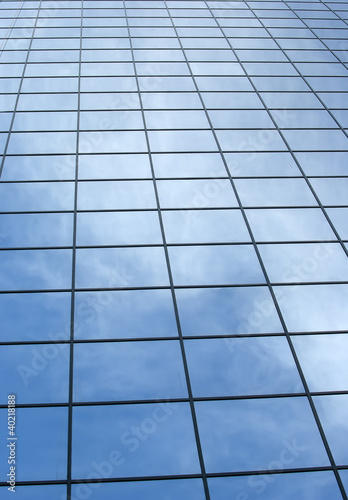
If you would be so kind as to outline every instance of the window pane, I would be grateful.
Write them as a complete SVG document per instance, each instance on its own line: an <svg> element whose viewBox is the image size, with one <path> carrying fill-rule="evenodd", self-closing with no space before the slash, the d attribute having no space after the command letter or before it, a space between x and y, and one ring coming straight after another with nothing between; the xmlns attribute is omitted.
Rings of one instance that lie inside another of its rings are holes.
<svg viewBox="0 0 348 500"><path fill-rule="evenodd" d="M0 210L4 212L11 211L69 210L73 210L74 184L67 182L53 182L49 183L9 183L0 185Z"/></svg>
<svg viewBox="0 0 348 500"><path fill-rule="evenodd" d="M176 290L180 321L184 335L200 336L207 335L218 335L264 333L270 333L283 332L271 297L266 287L236 287L234 288L220 288Z"/></svg>
<svg viewBox="0 0 348 500"><path fill-rule="evenodd" d="M293 357L285 337L261 337L257 338L250 338L190 340L184 341L193 393L194 397L224 397L234 395L248 395L297 392L304 392ZM262 373L262 378L258 375Z"/></svg>
<svg viewBox="0 0 348 500"><path fill-rule="evenodd" d="M156 403L158 404L78 407L74 408L73 425L73 478L85 478L91 471L91 463L95 461L98 470L105 470L105 462L108 466L107 477L122 477L198 473L199 466L189 405L185 403ZM100 434L98 431L101 419L109 430L108 434ZM168 454L168 446L173 442L177 444Z"/></svg>
<svg viewBox="0 0 348 500"><path fill-rule="evenodd" d="M71 284L71 251L67 250L22 250L8 251L2 250L0 267L1 285L1 290L18 290L22 289L27 290L54 289L59 289L70 288Z"/></svg>
<svg viewBox="0 0 348 500"><path fill-rule="evenodd" d="M188 397L179 341L138 341L133 342L84 344L76 345L74 351L75 358L74 363L74 401L137 400Z"/></svg>
<svg viewBox="0 0 348 500"><path fill-rule="evenodd" d="M172 299L169 290L133 290L127 291L87 292L77 293L76 298L75 323L75 337L79 339L147 338L156 337L177 337L177 330ZM119 277L117 282L117 275L111 285L126 285L125 277Z"/></svg>
<svg viewBox="0 0 348 500"><path fill-rule="evenodd" d="M272 210L262 209L246 210L246 214L252 229L255 239L259 241L303 241L336 239L334 234L322 212L320 209L310 208L301 209L302 208L295 208L291 209L282 209Z"/></svg>
<svg viewBox="0 0 348 500"><path fill-rule="evenodd" d="M8 294L0 294L0 310L2 321L3 329L0 340L4 342L15 341L36 340L40 341L48 340L52 341L67 340L70 338L70 334L71 298L69 293L56 293L52 293ZM16 313L21 310L21 315Z"/></svg>
<svg viewBox="0 0 348 500"><path fill-rule="evenodd" d="M167 243L182 243L237 242L247 242L251 240L242 216L240 212L235 210L184 210L182 211L165 211L162 213Z"/></svg>
<svg viewBox="0 0 348 500"><path fill-rule="evenodd" d="M242 245L237 246L217 245L212 245L208 246L178 247L169 248L169 253L173 276L174 285L213 285L257 283L263 283L265 280L254 250L252 246Z"/></svg>
<svg viewBox="0 0 348 500"><path fill-rule="evenodd" d="M182 500L191 500L193 497L196 500L204 500L205 496L203 486L203 484L200 479L196 479L180 480L176 479L169 482L160 480L154 481L146 481L110 483L99 484L98 490L93 489L93 485L89 485L85 483L80 485L78 484L72 486L72 496L77 498L87 491L92 491L94 500L112 500L116 497L125 498L128 500L137 500L140 498L150 498L153 500L162 500L164 497L167 500L177 500L178 497ZM22 500L20 497L18 500Z"/></svg>
<svg viewBox="0 0 348 500"><path fill-rule="evenodd" d="M76 283L78 288L107 288L114 287L120 288L138 286L162 286L168 285L168 273L164 253L162 248L148 248L144 248L88 249L81 249L77 251Z"/></svg>
<svg viewBox="0 0 348 500"><path fill-rule="evenodd" d="M128 154L126 155L119 154L115 155L80 155L79 160L79 179L98 179L147 178L151 177L151 170L148 156L143 154Z"/></svg>
<svg viewBox="0 0 348 500"><path fill-rule="evenodd" d="M0 229L1 227L0 247L4 248L25 247L65 246L71 246L73 241L73 219L72 214L0 214Z"/></svg>
<svg viewBox="0 0 348 500"><path fill-rule="evenodd" d="M206 180L187 180L157 181L160 203L162 208L195 208L234 207L238 205L229 180L225 179L213 180L208 179Z"/></svg>
<svg viewBox="0 0 348 500"><path fill-rule="evenodd" d="M246 476L223 478L212 478L208 480L211 498L213 500L230 500L230 498L238 498L239 495L242 500L244 494L253 494L257 493L260 500L277 500L281 498L285 500L291 500L295 498L298 500L306 500L313 497L319 500L325 500L330 497L333 500L341 500L341 495L333 472L329 471L323 471L319 472L306 472L283 474ZM296 453L292 453L285 445L276 456L280 457L273 461L275 467L283 469L285 464L296 464L298 450L292 449Z"/></svg>
<svg viewBox="0 0 348 500"><path fill-rule="evenodd" d="M16 460L16 479L19 481L25 481L66 479L66 470L67 466L66 462L68 413L67 408L16 408L16 433L20 438L20 443L18 440L18 452L20 447L20 453L17 453ZM1 409L0 414L3 428L7 428L7 409ZM2 463L7 462L8 449L4 446L0 451ZM43 455L48 459L42 460Z"/></svg>
<svg viewBox="0 0 348 500"><path fill-rule="evenodd" d="M301 282L348 281L348 261L345 253L339 244L331 243L322 243L312 244L308 244L294 244L290 245L284 244L279 245L275 244L265 245L260 245L259 249L269 277L272 282L292 282L299 283Z"/></svg>
<svg viewBox="0 0 348 500"><path fill-rule="evenodd" d="M286 398L201 402L196 403L197 416L204 456L207 472L260 470L265 470L284 447L296 456L296 465L299 467L328 465L328 459L308 401L303 397ZM284 464L284 469L291 468L291 464ZM239 453L242 448L246 453ZM267 433L266 429L273 429Z"/></svg>
<svg viewBox="0 0 348 500"><path fill-rule="evenodd" d="M103 209L131 209L156 208L156 203L152 181L99 181L97 182L80 182L78 190L78 207L80 210Z"/></svg>
<svg viewBox="0 0 348 500"><path fill-rule="evenodd" d="M347 464L347 428L348 400L347 395L335 395L333 396L317 396L313 398L325 433L335 461L339 465Z"/></svg>
<svg viewBox="0 0 348 500"><path fill-rule="evenodd" d="M294 332L313 331L325 331L347 330L348 312L346 306L346 299L348 288L345 284L329 285L302 285L296 289L290 286L275 287L275 293L283 315L289 330Z"/></svg>
<svg viewBox="0 0 348 500"><path fill-rule="evenodd" d="M69 346L60 344L41 344L36 346L24 345L4 345L0 346L0 367L1 378L5 379L12 366L16 366L16 370L13 370L11 378L11 390L22 404L29 403L48 403L55 402L62 403L68 401L69 393ZM1 391L1 404L7 404L8 390L4 385Z"/></svg>

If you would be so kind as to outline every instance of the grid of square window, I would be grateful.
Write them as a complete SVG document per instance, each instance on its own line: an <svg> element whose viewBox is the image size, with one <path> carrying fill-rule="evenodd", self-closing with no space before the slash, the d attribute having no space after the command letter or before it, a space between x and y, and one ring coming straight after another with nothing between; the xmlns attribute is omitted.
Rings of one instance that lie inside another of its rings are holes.
<svg viewBox="0 0 348 500"><path fill-rule="evenodd" d="M348 486L348 225L348 6L344 0L265 0L237 1L197 0L73 0L3 0L0 4L1 55L0 134L0 357L1 389L0 412L0 497L10 499L7 394L16 395L16 500L106 500L114 498L164 500L279 500L347 500Z"/></svg>

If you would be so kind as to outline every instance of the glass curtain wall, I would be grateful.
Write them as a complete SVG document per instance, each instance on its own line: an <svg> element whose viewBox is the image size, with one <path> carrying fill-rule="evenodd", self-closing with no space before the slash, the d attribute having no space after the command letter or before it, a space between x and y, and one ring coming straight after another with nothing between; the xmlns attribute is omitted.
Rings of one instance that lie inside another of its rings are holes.
<svg viewBox="0 0 348 500"><path fill-rule="evenodd" d="M347 500L348 484L348 205L348 7L346 1L204 1L200 0L102 1L4 1L0 2L1 57L0 283L0 388L0 497L10 499L15 487L16 500L140 500L279 500Z"/></svg>

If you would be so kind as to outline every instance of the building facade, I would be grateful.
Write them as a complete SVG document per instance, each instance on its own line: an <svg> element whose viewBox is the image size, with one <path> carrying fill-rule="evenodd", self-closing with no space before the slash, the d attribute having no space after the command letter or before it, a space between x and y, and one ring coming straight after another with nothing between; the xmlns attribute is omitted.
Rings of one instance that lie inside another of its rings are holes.
<svg viewBox="0 0 348 500"><path fill-rule="evenodd" d="M348 228L348 41L348 5L344 0L283 1L145 0L5 1L0 2L1 41L0 316L1 401L0 496L6 500L16 491L16 500L139 500L263 500L347 500L348 484Z"/></svg>

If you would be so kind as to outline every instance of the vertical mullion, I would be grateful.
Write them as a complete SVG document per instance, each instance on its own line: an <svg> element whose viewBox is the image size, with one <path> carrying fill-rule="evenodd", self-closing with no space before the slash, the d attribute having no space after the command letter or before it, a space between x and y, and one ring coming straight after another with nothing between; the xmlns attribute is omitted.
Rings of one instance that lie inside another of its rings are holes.
<svg viewBox="0 0 348 500"><path fill-rule="evenodd" d="M252 231L246 217L244 210L241 206L246 223L254 244L257 255L261 266L274 304L284 331L298 371L310 406L325 449L341 493L344 500L348 500L347 496L328 442L325 434L316 408L299 360L286 324L269 278L260 253L252 233ZM287 142L278 127L250 77L228 39L225 35L221 27L219 27L231 49L234 53L239 63L245 72L255 92L256 92L277 129L285 143L288 149L294 158L298 167L299 164ZM234 188L233 176L230 176L231 182ZM240 202L237 191L234 187L239 204ZM275 42L279 45L269 32L267 29L268 33ZM204 1L208 7L207 0ZM211 12L213 16L215 20L215 15ZM302 169L299 170L303 173Z"/></svg>
<svg viewBox="0 0 348 500"><path fill-rule="evenodd" d="M140 103L146 141L149 153L149 157L153 183L162 238L169 279L171 293L175 315L185 375L194 432L198 454L206 500L210 500L210 496L202 451L194 402L187 361L179 314L177 304L168 248L166 239L157 186L155 173L152 159L150 143L146 123L143 103L140 89L131 36L129 25L127 12L125 4L125 0L123 0L124 8L132 55L134 69L137 87Z"/></svg>
<svg viewBox="0 0 348 500"><path fill-rule="evenodd" d="M69 343L70 347L69 370L69 390L68 413L68 437L67 460L67 500L71 500L72 474L72 436L73 414L73 392L74 348L75 308L76 255L77 211L78 179L79 144L80 110L81 67L83 16L83 0L81 1L80 34L79 61L78 82L77 95L78 93L77 108L77 118L76 141L75 175L74 184L75 189L74 194L73 229L72 262L71 302L70 336Z"/></svg>

